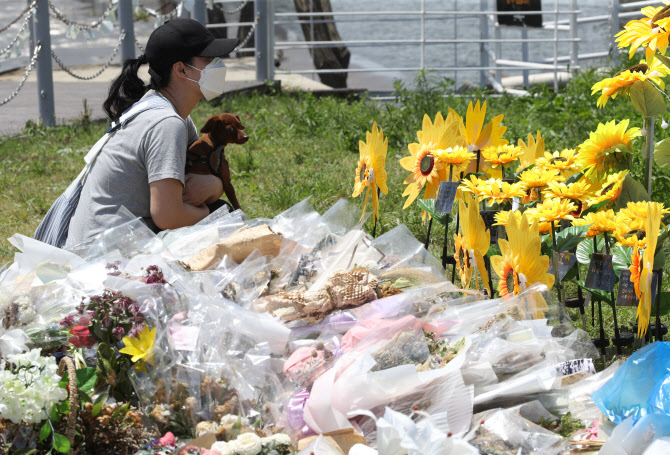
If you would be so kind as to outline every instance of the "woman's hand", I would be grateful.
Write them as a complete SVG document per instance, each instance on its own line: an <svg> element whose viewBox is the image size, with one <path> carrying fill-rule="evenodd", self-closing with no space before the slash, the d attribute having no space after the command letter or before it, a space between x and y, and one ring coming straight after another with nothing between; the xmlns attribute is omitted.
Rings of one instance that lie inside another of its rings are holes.
<svg viewBox="0 0 670 455"><path fill-rule="evenodd" d="M186 174L185 179L185 185L183 191L183 202L197 207L203 204L209 204L214 202L220 198L223 192L223 188L222 181L214 175L210 174L203 175L197 174Z"/></svg>

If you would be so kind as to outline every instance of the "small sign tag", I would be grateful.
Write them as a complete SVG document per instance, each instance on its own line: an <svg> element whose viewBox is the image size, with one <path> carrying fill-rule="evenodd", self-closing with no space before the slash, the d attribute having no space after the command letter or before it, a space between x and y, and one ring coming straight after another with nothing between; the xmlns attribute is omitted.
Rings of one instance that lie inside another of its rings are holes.
<svg viewBox="0 0 670 455"><path fill-rule="evenodd" d="M440 214L451 213L455 199L459 184L459 182L451 182L441 181L438 193L435 204L435 211Z"/></svg>
<svg viewBox="0 0 670 455"><path fill-rule="evenodd" d="M582 359L578 359L567 361L557 365L556 368L557 372L564 376L573 374L578 373L586 373L595 374L596 372L593 362L592 358L586 358Z"/></svg>
<svg viewBox="0 0 670 455"><path fill-rule="evenodd" d="M588 288L600 290L607 292L613 292L616 276L612 262L612 255L593 253L591 257L591 261L589 265L587 276L585 282L585 286Z"/></svg>
<svg viewBox="0 0 670 455"><path fill-rule="evenodd" d="M499 236L499 226L494 226L495 220L495 216L499 211L485 210L480 212L481 216L487 229L489 229L490 233L490 240L491 244L497 243Z"/></svg>
<svg viewBox="0 0 670 455"><path fill-rule="evenodd" d="M578 261L575 255L569 252L561 252L563 253L553 252L553 260L549 268L548 273L554 275L554 270L555 264L557 264L558 272L558 278L559 282L562 281L569 271L574 265Z"/></svg>
<svg viewBox="0 0 670 455"><path fill-rule="evenodd" d="M620 275L619 282L616 305L619 306L637 306L639 301L637 297L635 292L634 283L630 280L631 276L631 272L628 270L622 270Z"/></svg>

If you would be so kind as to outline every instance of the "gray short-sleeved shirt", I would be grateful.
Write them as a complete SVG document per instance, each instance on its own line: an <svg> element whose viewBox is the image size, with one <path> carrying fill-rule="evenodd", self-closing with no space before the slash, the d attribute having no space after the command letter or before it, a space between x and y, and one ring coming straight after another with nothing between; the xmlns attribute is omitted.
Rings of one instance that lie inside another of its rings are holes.
<svg viewBox="0 0 670 455"><path fill-rule="evenodd" d="M144 220L151 229L155 227L150 215L150 182L166 179L178 179L184 184L186 151L189 144L198 139L197 130L191 118L182 119L176 112L172 105L168 108L154 108L141 113L116 132L105 145L98 156L85 182L77 208L70 222L66 246L70 247L98 234L119 223L117 212L121 206L125 206L130 212ZM151 89L144 97L156 95Z"/></svg>

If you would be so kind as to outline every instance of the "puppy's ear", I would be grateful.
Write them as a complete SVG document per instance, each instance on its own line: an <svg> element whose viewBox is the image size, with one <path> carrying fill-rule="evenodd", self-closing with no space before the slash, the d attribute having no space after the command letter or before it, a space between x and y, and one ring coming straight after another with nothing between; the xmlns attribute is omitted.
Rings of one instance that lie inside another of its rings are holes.
<svg viewBox="0 0 670 455"><path fill-rule="evenodd" d="M219 121L218 116L212 116L207 120L205 124L200 131L201 134L204 134L212 132L216 127L216 126Z"/></svg>
<svg viewBox="0 0 670 455"><path fill-rule="evenodd" d="M240 118L237 114L233 114L237 119L237 120L241 122Z"/></svg>

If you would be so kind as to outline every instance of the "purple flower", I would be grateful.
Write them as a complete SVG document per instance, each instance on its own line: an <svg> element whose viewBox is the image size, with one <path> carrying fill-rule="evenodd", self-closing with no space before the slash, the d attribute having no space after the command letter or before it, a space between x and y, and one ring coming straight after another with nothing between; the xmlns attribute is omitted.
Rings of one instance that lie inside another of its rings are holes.
<svg viewBox="0 0 670 455"><path fill-rule="evenodd" d="M75 324L74 319L75 315L69 315L71 316L67 316L60 321L60 326L64 328L69 328L71 329Z"/></svg>
<svg viewBox="0 0 670 455"><path fill-rule="evenodd" d="M111 321L110 316L109 314L105 314L105 315L102 322L103 327L107 327L106 328L111 326Z"/></svg>
<svg viewBox="0 0 670 455"><path fill-rule="evenodd" d="M124 331L123 327L117 327L112 330L112 334L117 340L121 340L123 337L125 333L125 329Z"/></svg>

